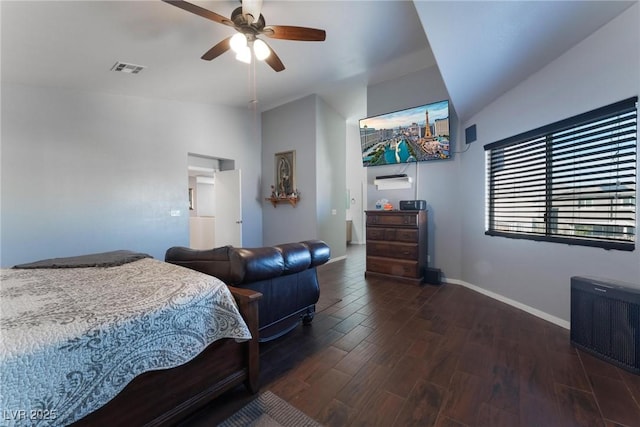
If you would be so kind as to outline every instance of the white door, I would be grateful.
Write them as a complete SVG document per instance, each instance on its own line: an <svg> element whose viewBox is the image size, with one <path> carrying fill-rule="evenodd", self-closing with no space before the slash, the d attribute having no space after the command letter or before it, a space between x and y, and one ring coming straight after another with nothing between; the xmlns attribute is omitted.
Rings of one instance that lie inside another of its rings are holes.
<svg viewBox="0 0 640 427"><path fill-rule="evenodd" d="M241 191L241 170L229 170L227 171L216 171L214 175L214 196L216 209L215 230L215 246L218 247L228 245L232 245L238 247L242 247L242 214Z"/></svg>

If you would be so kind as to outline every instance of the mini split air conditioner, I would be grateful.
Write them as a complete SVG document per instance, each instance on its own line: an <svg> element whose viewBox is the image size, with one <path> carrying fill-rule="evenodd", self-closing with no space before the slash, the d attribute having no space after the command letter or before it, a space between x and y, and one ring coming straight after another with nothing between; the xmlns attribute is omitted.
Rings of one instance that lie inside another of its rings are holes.
<svg viewBox="0 0 640 427"><path fill-rule="evenodd" d="M204 176L196 176L196 183L199 184L211 184L211 185L215 184L215 179L214 177Z"/></svg>
<svg viewBox="0 0 640 427"><path fill-rule="evenodd" d="M412 178L408 176L403 176L401 177L378 178L373 181L378 190L406 189L411 188L412 182Z"/></svg>

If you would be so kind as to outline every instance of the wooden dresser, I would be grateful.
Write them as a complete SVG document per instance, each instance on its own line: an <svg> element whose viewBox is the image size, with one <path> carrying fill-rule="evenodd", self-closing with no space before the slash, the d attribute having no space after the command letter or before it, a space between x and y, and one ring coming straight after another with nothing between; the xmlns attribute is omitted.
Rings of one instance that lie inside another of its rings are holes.
<svg viewBox="0 0 640 427"><path fill-rule="evenodd" d="M427 211L421 210L386 211L377 210L373 211L366 211L366 266L365 277L371 277L378 276L391 277L420 284L423 280L424 274L427 263Z"/></svg>

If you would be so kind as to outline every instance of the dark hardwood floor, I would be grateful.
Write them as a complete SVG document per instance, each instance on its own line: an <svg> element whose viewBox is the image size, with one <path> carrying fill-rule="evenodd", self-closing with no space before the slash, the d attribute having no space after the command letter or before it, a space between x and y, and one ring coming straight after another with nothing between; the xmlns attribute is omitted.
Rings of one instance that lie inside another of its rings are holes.
<svg viewBox="0 0 640 427"><path fill-rule="evenodd" d="M364 278L364 246L349 246L347 259L319 267L321 297L312 326L300 326L291 333L275 341L261 345L261 391L269 390L327 426L433 426L446 427L473 426L537 426L541 427L566 426L640 426L640 377L617 368L572 347L567 330L458 285L418 286L386 280ZM186 422L183 426L211 426L226 418L255 397L240 386L216 400Z"/></svg>

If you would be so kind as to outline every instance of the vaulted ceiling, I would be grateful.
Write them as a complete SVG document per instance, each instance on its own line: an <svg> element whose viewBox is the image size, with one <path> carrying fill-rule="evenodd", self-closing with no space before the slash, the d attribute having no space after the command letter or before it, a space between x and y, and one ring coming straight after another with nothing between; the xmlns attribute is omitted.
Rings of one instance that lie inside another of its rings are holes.
<svg viewBox="0 0 640 427"><path fill-rule="evenodd" d="M459 117L466 119L499 96L542 68L638 1L416 1L415 6L431 45L440 70ZM606 52L594 52L594 61L606 60Z"/></svg>
<svg viewBox="0 0 640 427"><path fill-rule="evenodd" d="M638 1L412 1L356 0L294 1L264 0L262 11L267 24L304 26L324 29L327 33L326 42L304 42L266 39L287 68L278 74L262 62L249 65L237 61L230 51L211 61L200 60L203 53L224 38L234 33L233 29L187 12L159 0L135 1L0 1L1 26L1 74L3 84L9 83L243 107L257 99L259 109L264 110L312 93L319 93L346 118L364 117L366 86L438 65L458 115L464 119L554 59ZM192 1L221 15L229 17L239 1ZM138 75L109 71L117 61L146 66Z"/></svg>

